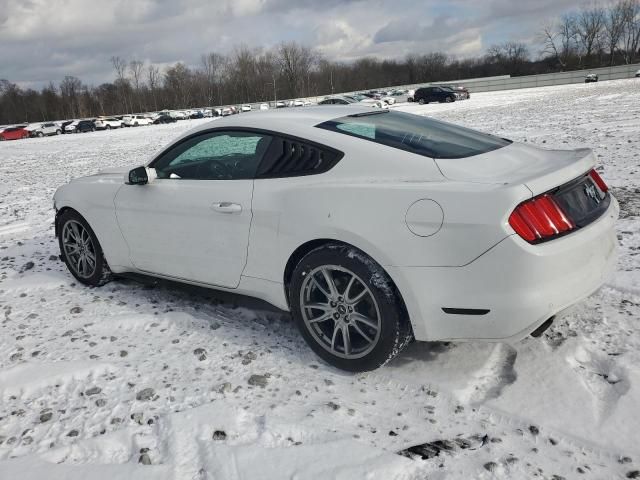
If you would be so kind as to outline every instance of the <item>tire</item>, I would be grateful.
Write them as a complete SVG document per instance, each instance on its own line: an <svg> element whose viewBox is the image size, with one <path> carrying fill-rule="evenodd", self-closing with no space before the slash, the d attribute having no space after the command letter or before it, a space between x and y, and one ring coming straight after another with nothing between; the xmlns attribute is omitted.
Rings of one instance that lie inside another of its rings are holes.
<svg viewBox="0 0 640 480"><path fill-rule="evenodd" d="M36 132L38 133L36 134L38 138L39 136L39 138L44 137L44 133L42 132Z"/></svg>
<svg viewBox="0 0 640 480"><path fill-rule="evenodd" d="M445 103L450 103L454 101L454 99L452 97L448 96L445 99Z"/></svg>
<svg viewBox="0 0 640 480"><path fill-rule="evenodd" d="M292 276L289 293L292 316L302 336L314 352L329 364L340 369L353 372L371 371L384 365L398 354L413 338L411 327L403 302L388 274L375 262L360 250L344 244L329 244L310 251L297 265ZM328 283L326 273L332 280L332 286ZM310 303L321 307L309 307Z"/></svg>
<svg viewBox="0 0 640 480"><path fill-rule="evenodd" d="M56 131L55 135L61 135L62 133L63 132L59 129L57 130Z"/></svg>
<svg viewBox="0 0 640 480"><path fill-rule="evenodd" d="M425 104L425 100L421 98L421 99L418 100L418 102L420 105L424 105Z"/></svg>
<svg viewBox="0 0 640 480"><path fill-rule="evenodd" d="M96 128L95 127L91 127L91 132L95 132L96 130Z"/></svg>
<svg viewBox="0 0 640 480"><path fill-rule="evenodd" d="M106 130L110 130L111 129L111 125L107 125L106 128Z"/></svg>
<svg viewBox="0 0 640 480"><path fill-rule="evenodd" d="M138 121L137 123L136 121L134 124L134 127L138 127L139 125Z"/></svg>
<svg viewBox="0 0 640 480"><path fill-rule="evenodd" d="M104 285L112 279L113 275L109 268L98 240L94 232L84 218L74 210L68 209L57 218L57 230L61 257L74 277L80 282L86 285L96 287ZM80 242L76 241L77 237L81 239L83 254L78 254L72 251L73 245L77 246ZM84 255L84 262L80 257ZM93 267L91 260L93 254Z"/></svg>

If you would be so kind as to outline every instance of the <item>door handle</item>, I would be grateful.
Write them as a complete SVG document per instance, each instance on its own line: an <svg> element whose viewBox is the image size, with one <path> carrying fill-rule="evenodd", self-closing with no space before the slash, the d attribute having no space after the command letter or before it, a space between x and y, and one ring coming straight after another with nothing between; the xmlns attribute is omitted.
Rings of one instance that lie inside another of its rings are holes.
<svg viewBox="0 0 640 480"><path fill-rule="evenodd" d="M237 213L242 213L242 206L238 204L229 202L219 202L212 205L213 210L222 213L230 214Z"/></svg>

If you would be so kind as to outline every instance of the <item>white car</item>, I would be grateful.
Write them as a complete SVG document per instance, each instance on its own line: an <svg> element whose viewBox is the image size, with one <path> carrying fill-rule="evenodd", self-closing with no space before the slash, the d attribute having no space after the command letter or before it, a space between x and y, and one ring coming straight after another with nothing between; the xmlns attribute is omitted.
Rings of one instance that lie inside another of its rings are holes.
<svg viewBox="0 0 640 480"><path fill-rule="evenodd" d="M54 193L55 229L64 261L77 281L98 287L117 274L132 272L258 297L290 312L310 348L330 364L349 371L371 370L386 363L412 340L513 340L540 333L565 309L598 289L615 263L617 203L594 168L596 158L590 150L546 150L408 113L354 106L326 106L234 116L207 123L182 135L145 165L128 170L113 169L64 184Z"/></svg>
<svg viewBox="0 0 640 480"><path fill-rule="evenodd" d="M58 135L62 134L62 130L59 124L51 122L46 123L38 124L28 126L26 130L29 130L32 137L42 137L47 136Z"/></svg>
<svg viewBox="0 0 640 480"><path fill-rule="evenodd" d="M152 119L143 115L127 115L122 118L122 122L123 126L128 127L134 127L146 125L150 125L153 123Z"/></svg>
<svg viewBox="0 0 640 480"><path fill-rule="evenodd" d="M248 112L252 111L252 106L247 104L241 106L241 111L244 112Z"/></svg>
<svg viewBox="0 0 640 480"><path fill-rule="evenodd" d="M120 128L123 126L123 122L121 120L111 117L98 117L94 122L96 130L109 130L115 128Z"/></svg>
<svg viewBox="0 0 640 480"><path fill-rule="evenodd" d="M640 69L635 72L635 77L637 77L635 78L640 77Z"/></svg>
<svg viewBox="0 0 640 480"><path fill-rule="evenodd" d="M76 128L80 120L75 120L71 122L64 126L64 132L67 133L74 133L76 132Z"/></svg>
<svg viewBox="0 0 640 480"><path fill-rule="evenodd" d="M386 106L384 102L380 100L374 99L361 94L353 94L351 95L343 95L342 97L349 100L353 100L356 102L375 108L383 108Z"/></svg>
<svg viewBox="0 0 640 480"><path fill-rule="evenodd" d="M262 110L260 111L269 110L269 105L267 103L264 103L260 104L259 109Z"/></svg>

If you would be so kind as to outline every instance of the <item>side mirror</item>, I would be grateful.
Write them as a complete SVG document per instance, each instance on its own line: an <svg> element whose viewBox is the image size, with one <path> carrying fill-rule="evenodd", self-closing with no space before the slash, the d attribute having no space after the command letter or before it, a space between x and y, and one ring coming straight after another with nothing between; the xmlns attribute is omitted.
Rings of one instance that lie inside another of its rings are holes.
<svg viewBox="0 0 640 480"><path fill-rule="evenodd" d="M144 166L140 166L129 171L127 176L124 182L129 185L143 185L148 184L149 180L146 168Z"/></svg>

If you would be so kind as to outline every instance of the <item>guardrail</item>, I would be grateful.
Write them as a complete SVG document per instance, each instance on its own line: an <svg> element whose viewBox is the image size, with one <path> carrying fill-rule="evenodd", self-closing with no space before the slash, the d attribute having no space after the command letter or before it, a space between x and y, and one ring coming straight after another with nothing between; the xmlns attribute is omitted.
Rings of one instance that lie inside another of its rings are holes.
<svg viewBox="0 0 640 480"><path fill-rule="evenodd" d="M508 75L502 76L447 81L429 82L414 84L382 87L371 90L413 89L424 86L443 84L461 84L468 88L472 93L505 90L528 88L579 83L584 83L586 75L592 73L598 75L600 81L632 78L640 68L640 64L625 65L587 69L536 75L513 77ZM308 100L314 103L332 95L320 95L322 96L305 97L294 99L278 99L279 102L287 103L294 100ZM272 108L273 100L255 103L250 103L254 109L262 103L268 103ZM334 95L348 95L356 92L334 93Z"/></svg>

